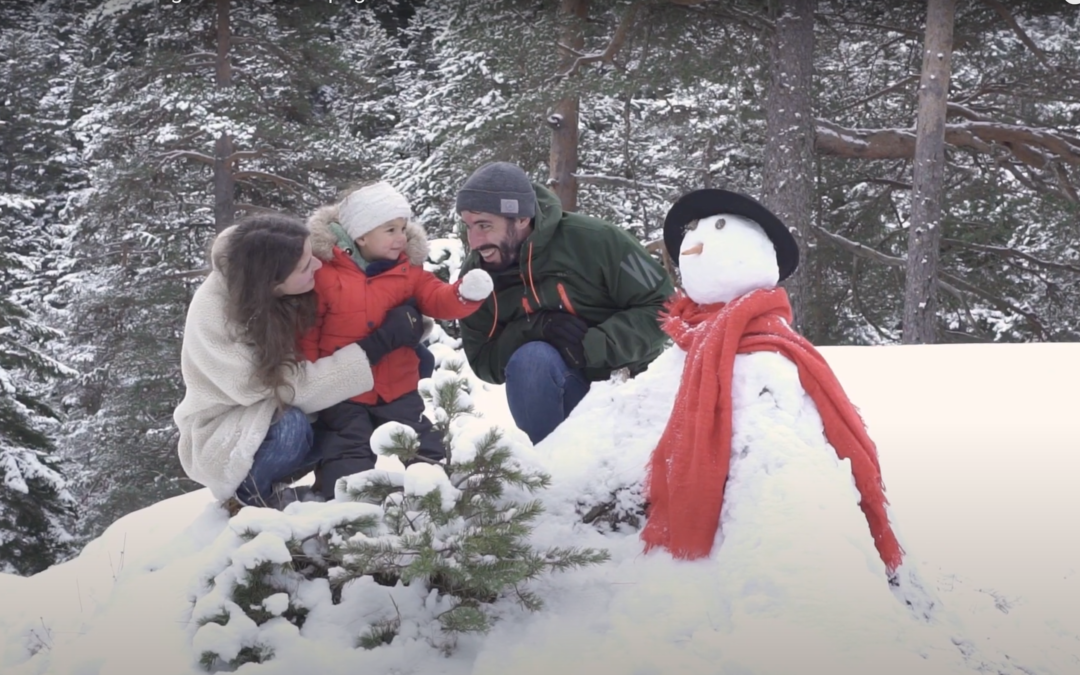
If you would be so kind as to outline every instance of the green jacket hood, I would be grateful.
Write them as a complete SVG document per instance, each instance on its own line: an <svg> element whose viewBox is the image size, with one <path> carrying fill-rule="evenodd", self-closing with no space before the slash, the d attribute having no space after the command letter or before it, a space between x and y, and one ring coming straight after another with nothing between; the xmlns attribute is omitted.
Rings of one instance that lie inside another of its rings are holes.
<svg viewBox="0 0 1080 675"><path fill-rule="evenodd" d="M560 200L556 194L547 188L534 182L533 187L537 197L537 213L533 220L533 233L525 240L532 243L536 249L541 249L550 242L564 216L564 212Z"/></svg>

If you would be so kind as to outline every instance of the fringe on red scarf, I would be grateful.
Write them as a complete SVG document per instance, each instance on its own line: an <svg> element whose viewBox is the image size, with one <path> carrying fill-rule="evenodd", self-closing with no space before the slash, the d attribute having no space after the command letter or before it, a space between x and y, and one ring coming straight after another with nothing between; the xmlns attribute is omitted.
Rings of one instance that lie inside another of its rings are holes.
<svg viewBox="0 0 1080 675"><path fill-rule="evenodd" d="M668 549L674 557L688 559L709 556L719 523L729 465L732 434L731 382L736 354L769 351L780 353L797 365L802 386L815 403L823 421L825 436L840 458L849 460L863 511L879 555L891 574L901 563L903 552L888 522L884 490L876 448L866 431L864 422L822 355L805 339L790 327L791 309L784 289L756 290L727 304L699 305L681 293L669 303L662 318L663 328L688 355L672 414L650 461L646 482L649 503L648 520L641 534L647 551L659 546Z"/></svg>

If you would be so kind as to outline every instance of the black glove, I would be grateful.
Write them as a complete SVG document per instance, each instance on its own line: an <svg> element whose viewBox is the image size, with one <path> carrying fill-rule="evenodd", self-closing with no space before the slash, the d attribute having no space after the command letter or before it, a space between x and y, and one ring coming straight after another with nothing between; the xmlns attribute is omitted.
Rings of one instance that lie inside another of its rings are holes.
<svg viewBox="0 0 1080 675"><path fill-rule="evenodd" d="M530 333L534 339L545 341L557 349L565 362L572 368L583 369L586 364L583 340L590 326L581 319L564 311L542 311L537 316L533 327Z"/></svg>
<svg viewBox="0 0 1080 675"><path fill-rule="evenodd" d="M390 352L401 347L415 348L420 342L424 330L422 320L414 299L411 298L404 303L388 311L381 326L366 337L356 342L366 352L370 364L374 365Z"/></svg>

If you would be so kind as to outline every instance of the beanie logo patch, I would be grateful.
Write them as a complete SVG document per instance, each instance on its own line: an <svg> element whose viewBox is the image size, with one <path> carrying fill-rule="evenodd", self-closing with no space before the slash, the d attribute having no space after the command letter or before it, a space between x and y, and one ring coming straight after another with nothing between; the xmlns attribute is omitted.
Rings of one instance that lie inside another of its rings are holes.
<svg viewBox="0 0 1080 675"><path fill-rule="evenodd" d="M519 213L518 199L500 199L500 209L502 214L515 214Z"/></svg>

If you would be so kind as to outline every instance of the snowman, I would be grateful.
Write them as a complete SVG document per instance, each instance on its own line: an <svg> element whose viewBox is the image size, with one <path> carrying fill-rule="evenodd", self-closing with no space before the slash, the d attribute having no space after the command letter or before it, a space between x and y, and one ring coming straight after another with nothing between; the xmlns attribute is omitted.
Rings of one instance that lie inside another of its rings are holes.
<svg viewBox="0 0 1080 675"><path fill-rule="evenodd" d="M567 474L555 478L572 501L584 490L643 479L648 504L646 526L636 535L621 527L599 536L612 553L612 562L547 591L548 610L514 626L503 624L476 662L474 674L610 673L614 675L733 673L744 675L788 675L792 673L953 675L968 672L959 644L971 653L969 641L953 641L961 631L944 612L923 617L890 582L910 570L889 522L875 449L857 413L818 351L792 330L786 294L775 286L795 271L800 253L784 223L751 198L721 190L701 190L682 197L672 208L665 223L665 243L681 269L684 290L670 301L662 324L676 343L646 373L611 388L609 401L584 401L586 412L611 414L618 423L638 416L657 421L659 440L639 442L637 436L654 432L648 422L612 431L599 465L582 463L580 438L602 443L608 434L591 415L572 416L545 443L551 452L566 452ZM577 537L577 530L554 525L542 536L561 543L558 532ZM666 408L675 396L669 417L651 416L657 408ZM681 359L682 375L677 384L670 375ZM548 504L570 511L560 495ZM635 467L620 464L624 455L635 455Z"/></svg>
<svg viewBox="0 0 1080 675"><path fill-rule="evenodd" d="M617 675L727 673L746 675L788 675L792 673L953 675L967 671L953 625L913 612L889 581L909 568L889 522L875 449L860 418L824 360L810 344L792 330L786 294L775 286L795 271L800 253L784 223L751 198L723 190L701 190L682 197L672 208L665 223L665 243L681 269L684 291L672 298L662 322L675 343L659 366L640 375L622 391L613 387L610 403L590 402L624 420L674 401L653 448L615 433L601 466L589 466L580 480L610 486L613 481L646 479L647 521L638 535L619 528L602 539L612 552L612 563L550 593L550 611L523 626L504 627L477 663L473 673L611 673ZM594 417L571 417L557 432L580 464L580 437L601 440ZM636 472L611 459L611 451L638 455ZM681 361L683 374L676 384L665 365Z"/></svg>
<svg viewBox="0 0 1080 675"><path fill-rule="evenodd" d="M895 580L904 553L891 528L876 449L858 413L825 360L809 342L790 327L791 311L786 292L776 286L796 270L800 251L788 228L769 210L745 194L705 188L684 195L671 207L664 224L664 244L681 271L682 289L669 304L662 324L686 358L673 412L649 462L647 478L648 520L641 534L646 550L662 548L681 560L713 557L722 562L726 548L742 551L756 546L762 561L788 560L792 565L828 566L820 583L837 585L840 593L853 575L869 570L883 589L886 576ZM863 540L851 541L852 530L866 533Z"/></svg>

